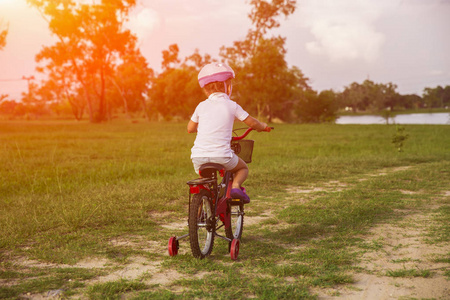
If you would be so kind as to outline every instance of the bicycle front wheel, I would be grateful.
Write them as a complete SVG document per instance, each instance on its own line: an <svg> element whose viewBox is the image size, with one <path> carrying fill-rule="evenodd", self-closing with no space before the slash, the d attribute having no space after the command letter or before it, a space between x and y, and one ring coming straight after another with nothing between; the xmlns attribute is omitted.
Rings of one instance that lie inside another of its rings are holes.
<svg viewBox="0 0 450 300"><path fill-rule="evenodd" d="M202 190L199 194L194 195L191 202L189 220L189 234L191 249L193 256L201 259L207 256L212 252L214 240L214 236L215 220L211 202L212 201L209 191Z"/></svg>
<svg viewBox="0 0 450 300"><path fill-rule="evenodd" d="M230 212L231 224L229 228L225 228L226 237L232 240L235 239L240 239L242 235L243 230L244 216L244 205L229 205Z"/></svg>

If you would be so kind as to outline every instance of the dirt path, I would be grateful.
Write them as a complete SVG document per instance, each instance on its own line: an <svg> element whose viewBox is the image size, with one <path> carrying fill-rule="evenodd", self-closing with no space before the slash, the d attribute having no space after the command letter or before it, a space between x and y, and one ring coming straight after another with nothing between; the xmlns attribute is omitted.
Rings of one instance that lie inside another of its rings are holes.
<svg viewBox="0 0 450 300"><path fill-rule="evenodd" d="M354 284L340 286L329 289L317 289L313 291L322 299L371 300L398 299L450 299L450 283L444 275L442 270L443 266L449 268L449 263L439 263L433 262L433 258L437 255L441 256L450 253L449 245L434 246L426 243L425 236L431 223L431 214L415 214L393 224L384 224L372 229L371 235L366 238L378 246L378 251L370 251L365 254L357 267L361 268L362 272L352 274L355 280ZM175 280L185 277L186 275L170 269L161 268L161 261L150 262L146 259L141 257L135 257L124 267L91 281L89 285L99 283L124 279L132 280L141 278L147 274L152 274L144 283L151 285L158 284L164 287L169 285ZM387 276L388 272L395 273L405 270L432 270L429 277L397 277ZM89 268L104 268L108 266L108 261L97 261L85 260L72 267ZM58 298L58 291L50 291L45 294L35 295L27 294L23 298L34 299L45 299ZM43 264L32 261L22 261L21 264L31 267L57 267L53 265ZM248 218L247 223L256 224L265 218L256 216ZM151 243L147 246L154 249L154 251L167 252L162 246ZM209 273L199 273L191 276L201 278ZM183 248L180 253L188 253L188 247ZM174 226L180 226L177 222Z"/></svg>
<svg viewBox="0 0 450 300"><path fill-rule="evenodd" d="M450 281L445 277L442 268L449 268L449 263L438 263L433 260L437 257L442 257L450 252L450 245L431 245L426 242L426 235L432 223L431 213L410 215L394 224L384 224L372 229L371 234L367 239L373 242L379 249L375 251L366 252L358 266L363 272L354 274L355 283L337 288L317 291L321 299L375 300L388 299L450 299ZM400 277L394 277L396 273Z"/></svg>
<svg viewBox="0 0 450 300"><path fill-rule="evenodd" d="M450 267L449 263L441 263L435 262L435 258L448 256L450 252L450 243L429 244L426 240L427 234L433 225L433 207L429 207L418 214L405 214L404 218L374 227L368 236L363 237L372 248L363 254L362 258L356 267L361 271L351 274L356 283L325 289L316 289L311 292L323 299L374 300L393 299L404 300L409 299L436 299L445 300L450 299L450 282L444 274L444 269ZM131 280L144 278L145 283L151 285L157 284L167 288L173 281L187 276L201 278L209 273L200 273L193 275L187 275L165 268L161 266L162 261L149 261L142 257L134 257L125 265L110 272L106 275L90 281L87 285L123 279ZM315 197L313 193L342 190L350 187L335 180L317 187L303 188L293 187L289 189L288 202L293 196L299 204ZM162 253L167 256L167 245L151 241L137 241L135 237L132 242L128 240L114 240L110 242L114 245L139 247L149 252ZM87 260L70 267L111 269L111 263L106 260L95 261ZM245 221L246 226L260 223L274 216L273 212L266 211L264 215L246 216ZM41 299L58 298L58 293L50 290L47 294L33 295L28 294L23 296L30 299ZM46 268L58 266L23 260L19 263L28 267ZM382 170L375 174L368 174L367 178L374 176L383 176L392 172L406 170L407 167ZM185 228L187 222L180 220L164 226L169 229L176 229ZM189 246L180 248L180 254L189 253ZM450 197L450 190L443 197Z"/></svg>
<svg viewBox="0 0 450 300"><path fill-rule="evenodd" d="M313 292L318 293L319 299L373 300L396 299L439 299L443 300L450 299L450 282L444 274L443 268L450 269L449 263L442 263L434 262L435 258L441 258L450 255L450 243L431 244L427 242L427 235L433 225L433 216L431 210L439 207L429 207L424 211L406 216L402 219L375 227L370 230L369 236L363 237L367 241L371 241L377 250L366 252L357 266L362 272L352 274L356 283L328 289L317 289ZM290 192L308 194L316 192L340 191L349 187L337 181L331 181L320 187L314 187L306 189L291 188ZM383 169L376 173L367 175L358 181L364 181L371 177L384 176L391 173L407 170L412 167L404 167ZM450 196L450 191L446 191L443 195L447 200ZM405 194L413 194L409 191L400 191Z"/></svg>

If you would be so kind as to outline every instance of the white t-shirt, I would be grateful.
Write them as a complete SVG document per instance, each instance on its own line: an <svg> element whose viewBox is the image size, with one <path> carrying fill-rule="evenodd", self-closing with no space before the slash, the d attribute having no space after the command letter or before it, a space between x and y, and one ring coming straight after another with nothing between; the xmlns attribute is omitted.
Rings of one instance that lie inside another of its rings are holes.
<svg viewBox="0 0 450 300"><path fill-rule="evenodd" d="M230 147L230 143L232 136L233 125L235 118L243 122L249 115L240 105L233 101L224 93L213 93L204 101L197 106L191 118L193 122L198 123L197 134L195 142L191 150L191 158L196 157L232 157L232 151Z"/></svg>

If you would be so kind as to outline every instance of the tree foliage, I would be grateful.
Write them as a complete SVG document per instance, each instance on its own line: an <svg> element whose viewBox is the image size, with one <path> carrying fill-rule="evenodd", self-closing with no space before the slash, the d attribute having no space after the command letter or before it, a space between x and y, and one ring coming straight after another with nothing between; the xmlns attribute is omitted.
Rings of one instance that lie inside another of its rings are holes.
<svg viewBox="0 0 450 300"><path fill-rule="evenodd" d="M280 26L279 17L283 16L287 17L295 11L296 5L296 0L275 0L271 1L253 0L249 2L252 7L249 17L252 23L252 28L250 28L244 41L235 41L232 47L221 47L221 56L236 70L236 86L232 89L236 99L245 109L261 118L266 116L269 122L276 118L286 121L298 121L297 106L307 104L301 101L311 90L308 84L308 80L298 67L288 67L285 57L287 51L285 47L285 38L278 36L268 36L269 31Z"/></svg>
<svg viewBox="0 0 450 300"><path fill-rule="evenodd" d="M27 0L33 7L37 8L48 22L50 31L58 38L54 45L43 47L36 57L38 71L46 74L47 78L39 85L29 82L28 93L23 93L22 102L8 101L8 95L0 95L0 113L19 117L28 116L39 117L52 111L58 115L71 113L78 121L87 115L92 122L100 122L110 119L115 112L122 112L130 118L137 114L150 119L188 119L196 105L206 98L197 81L198 72L206 64L214 61L209 54L200 55L199 50L182 59L178 45L174 43L162 52L161 73L155 74L138 48L136 37L124 27L130 11L136 4L136 0L98 0L90 2L75 0ZM220 59L229 63L236 73L232 97L253 115L271 121L278 119L288 122L326 122L334 120L338 109L350 109L354 111L388 112L395 109L424 108L444 108L450 106L450 86L425 89L422 96L414 95L400 95L394 83L376 83L370 80L360 83L354 82L347 86L339 93L329 90L316 92L308 84L309 80L298 67L287 65L286 58L287 51L284 37L270 34L272 30L281 26L280 19L289 17L296 9L297 0L249 0L251 8L248 16L252 24L245 38L220 49ZM8 28L0 23L0 51L5 45Z"/></svg>
<svg viewBox="0 0 450 300"><path fill-rule="evenodd" d="M333 122L336 118L336 113L338 109L337 99L338 95L334 91L330 90L325 90L319 93L313 90L309 90L301 96L299 103L296 107L296 114L300 122L305 123Z"/></svg>
<svg viewBox="0 0 450 300"><path fill-rule="evenodd" d="M6 45L6 39L8 32L8 28L7 26L3 26L1 20L0 21L0 52ZM5 27L7 28L4 28Z"/></svg>
<svg viewBox="0 0 450 300"><path fill-rule="evenodd" d="M131 113L135 113L139 111L143 111L146 118L149 119L146 108L146 95L148 91L150 83L150 79L154 77L154 73L152 69L148 67L147 61L145 59L138 50L131 49L122 57L123 62L116 67L114 74L110 79L116 89L110 89L111 93L110 97L116 100L115 105L119 108L122 104L125 113L129 118Z"/></svg>
<svg viewBox="0 0 450 300"><path fill-rule="evenodd" d="M50 31L58 37L58 41L55 45L44 47L36 57L37 61L46 65L38 70L49 73L49 77L70 103L76 116L87 107L91 122L100 122L110 118L113 103L107 95L112 88L118 90L123 104L127 107L131 98L126 98L124 89L128 85L119 81L116 76L128 68L124 64L139 64L142 73L148 76L143 77L144 82L139 84L139 89L132 93L136 94L143 93L146 88L151 72L148 68L143 57L136 47L136 37L123 26L130 10L136 4L136 0L103 0L96 4L84 4L74 0L26 0L39 10L48 20ZM134 99L140 102L140 97Z"/></svg>
<svg viewBox="0 0 450 300"><path fill-rule="evenodd" d="M344 91L340 93L338 98L339 108L343 109L345 108L350 109L354 112L361 111L377 112L384 111L392 111L402 109L437 108L447 108L450 104L450 86L443 87L439 86L435 88L425 88L422 97L415 94L402 95L396 91L397 85L390 83L385 84L381 83L376 83L370 80L366 80L361 84L354 82L345 87Z"/></svg>
<svg viewBox="0 0 450 300"><path fill-rule="evenodd" d="M283 47L284 39L261 39L254 54L247 60L243 66L235 66L237 73L236 85L233 93L240 103L248 110L260 117L267 117L270 122L274 118L278 118L287 121L289 121L296 117L292 113L292 108L300 98L305 90L308 90L307 79L299 69L295 67L289 68L285 60Z"/></svg>
<svg viewBox="0 0 450 300"><path fill-rule="evenodd" d="M366 80L361 84L354 82L345 88L343 92L341 93L340 108L350 107L354 112L359 111L380 111L386 109L393 110L395 106L399 103L400 95L396 92L397 86L391 83L383 84L374 82L370 80Z"/></svg>
<svg viewBox="0 0 450 300"><path fill-rule="evenodd" d="M197 81L197 75L201 67L205 64L211 62L211 58L208 54L203 57L199 54L198 50L192 55L186 58L182 61L179 57L179 49L177 44L171 44L168 50L163 50L162 72L152 80L152 87L149 92L149 104L154 116L169 120L175 118L188 119L192 113L193 108L205 97Z"/></svg>
<svg viewBox="0 0 450 300"><path fill-rule="evenodd" d="M424 91L423 96L424 104L429 108L440 108L449 107L450 105L450 86L445 86L444 88L440 86L438 86L434 88L425 88Z"/></svg>

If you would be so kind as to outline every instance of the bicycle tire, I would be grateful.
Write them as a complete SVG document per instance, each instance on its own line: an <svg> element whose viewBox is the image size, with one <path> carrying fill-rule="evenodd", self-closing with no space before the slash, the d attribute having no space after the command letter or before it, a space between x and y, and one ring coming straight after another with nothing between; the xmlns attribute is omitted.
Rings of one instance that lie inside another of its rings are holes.
<svg viewBox="0 0 450 300"><path fill-rule="evenodd" d="M214 214L211 201L211 196L209 192L205 190L201 190L199 194L195 194L192 198L188 225L189 227L189 235L191 250L194 257L202 259L211 254L214 242L214 224L210 224L214 221Z"/></svg>
<svg viewBox="0 0 450 300"><path fill-rule="evenodd" d="M240 239L242 235L244 222L244 205L231 205L229 204L231 223L230 221L230 226L229 228L225 228L226 237L232 240L235 239Z"/></svg>

